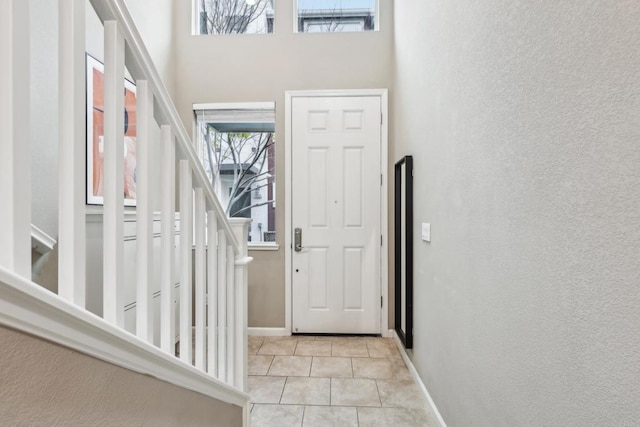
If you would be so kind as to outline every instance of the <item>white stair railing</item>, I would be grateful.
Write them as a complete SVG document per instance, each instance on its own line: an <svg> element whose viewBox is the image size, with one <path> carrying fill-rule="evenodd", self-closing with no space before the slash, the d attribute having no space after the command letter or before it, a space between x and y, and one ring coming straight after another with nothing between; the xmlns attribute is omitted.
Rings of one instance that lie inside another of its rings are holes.
<svg viewBox="0 0 640 427"><path fill-rule="evenodd" d="M9 307L0 317L0 323L24 330L116 363L127 357L101 354L99 339L80 342L70 332L52 333L50 326L33 324L44 320L21 320L18 314L28 309L13 307L16 293L25 292L25 298L34 298L33 310L44 302L49 304L53 312L90 320L91 325L148 354L163 369L150 367L148 373L223 400L248 407L247 384L247 267L251 259L247 254L247 220L227 218L208 180L187 133L122 0L90 0L104 26L104 110L103 315L101 319L85 310L87 290L86 270L85 163L85 0L59 0L59 148L59 260L58 295L44 293L30 281L30 186L28 121L29 113L29 55L23 51L28 44L29 12L25 0L2 0L0 4L0 57L9 59L0 65L0 198L4 205L0 212L0 305ZM123 83L126 69L134 79L137 87L136 291L136 321L135 336L125 332L125 293L123 169ZM160 270L160 322L154 325L152 278L155 270ZM154 212L152 163L161 164L159 212ZM161 249L153 256L153 221L159 216L161 224ZM194 368L210 379L209 386L194 385ZM174 249L176 214L179 214L180 241L178 254ZM173 281L175 264L179 266L180 294L176 295ZM153 328L160 328L159 348L153 345ZM161 139L154 141L152 127L160 126ZM175 333L179 332L179 358L175 357ZM180 201L176 213L176 176ZM195 287L195 305L192 305L192 282ZM146 367L141 363L134 368L144 372ZM177 313L174 304L175 298L180 300ZM175 327L175 318L180 320L178 331ZM141 357L137 349L134 359Z"/></svg>

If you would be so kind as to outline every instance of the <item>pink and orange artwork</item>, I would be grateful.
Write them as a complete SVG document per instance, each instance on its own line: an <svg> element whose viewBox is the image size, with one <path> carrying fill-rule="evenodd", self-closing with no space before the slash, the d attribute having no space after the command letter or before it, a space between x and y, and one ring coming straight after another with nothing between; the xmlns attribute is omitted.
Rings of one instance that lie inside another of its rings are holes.
<svg viewBox="0 0 640 427"><path fill-rule="evenodd" d="M87 204L94 205L103 205L104 176L103 168L104 160L104 68L103 64L87 54ZM126 79L123 83L124 97L124 183L123 190L125 206L136 206L136 89L133 83Z"/></svg>

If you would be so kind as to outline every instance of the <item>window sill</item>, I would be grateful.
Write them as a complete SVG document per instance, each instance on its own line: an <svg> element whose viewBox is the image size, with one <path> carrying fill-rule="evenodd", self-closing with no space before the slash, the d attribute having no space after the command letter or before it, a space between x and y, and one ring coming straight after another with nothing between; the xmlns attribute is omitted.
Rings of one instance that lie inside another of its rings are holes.
<svg viewBox="0 0 640 427"><path fill-rule="evenodd" d="M251 251L275 251L279 250L279 245L274 243L252 243L254 244L249 243L248 246L248 250Z"/></svg>

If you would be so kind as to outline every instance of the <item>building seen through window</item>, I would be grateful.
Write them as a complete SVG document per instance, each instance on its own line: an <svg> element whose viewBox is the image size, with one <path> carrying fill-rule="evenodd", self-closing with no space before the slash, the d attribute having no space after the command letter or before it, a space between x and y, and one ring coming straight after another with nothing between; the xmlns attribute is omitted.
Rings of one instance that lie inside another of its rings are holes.
<svg viewBox="0 0 640 427"><path fill-rule="evenodd" d="M297 22L297 32L352 32L371 31L377 29L376 21L377 15L377 0L297 0L296 12Z"/></svg>

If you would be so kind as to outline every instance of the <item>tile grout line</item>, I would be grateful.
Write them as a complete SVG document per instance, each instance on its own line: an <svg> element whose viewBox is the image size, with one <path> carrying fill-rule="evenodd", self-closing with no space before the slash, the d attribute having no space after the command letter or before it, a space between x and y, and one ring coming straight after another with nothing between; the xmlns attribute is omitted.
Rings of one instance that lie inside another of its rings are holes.
<svg viewBox="0 0 640 427"><path fill-rule="evenodd" d="M284 382L280 397L277 404L280 405L284 394L284 390L285 390L288 378L289 377L285 377L285 382Z"/></svg>
<svg viewBox="0 0 640 427"><path fill-rule="evenodd" d="M269 376L269 372L272 366L275 359L275 354L274 356L273 354L272 359L270 363L266 373L265 372L265 376Z"/></svg>
<svg viewBox="0 0 640 427"><path fill-rule="evenodd" d="M378 383L378 379L374 380L376 385L376 392L377 390L378 397L380 404L381 409L382 407L382 401L380 395L380 393Z"/></svg>
<svg viewBox="0 0 640 427"><path fill-rule="evenodd" d="M329 392L330 396L329 396L330 398L329 405L330 407L333 406L332 403L332 382L333 378L330 377L329 380L330 378L330 390L329 388L330 394Z"/></svg>
<svg viewBox="0 0 640 427"><path fill-rule="evenodd" d="M292 356L295 356L296 354L297 348L299 341L296 337L295 342L294 350Z"/></svg>

